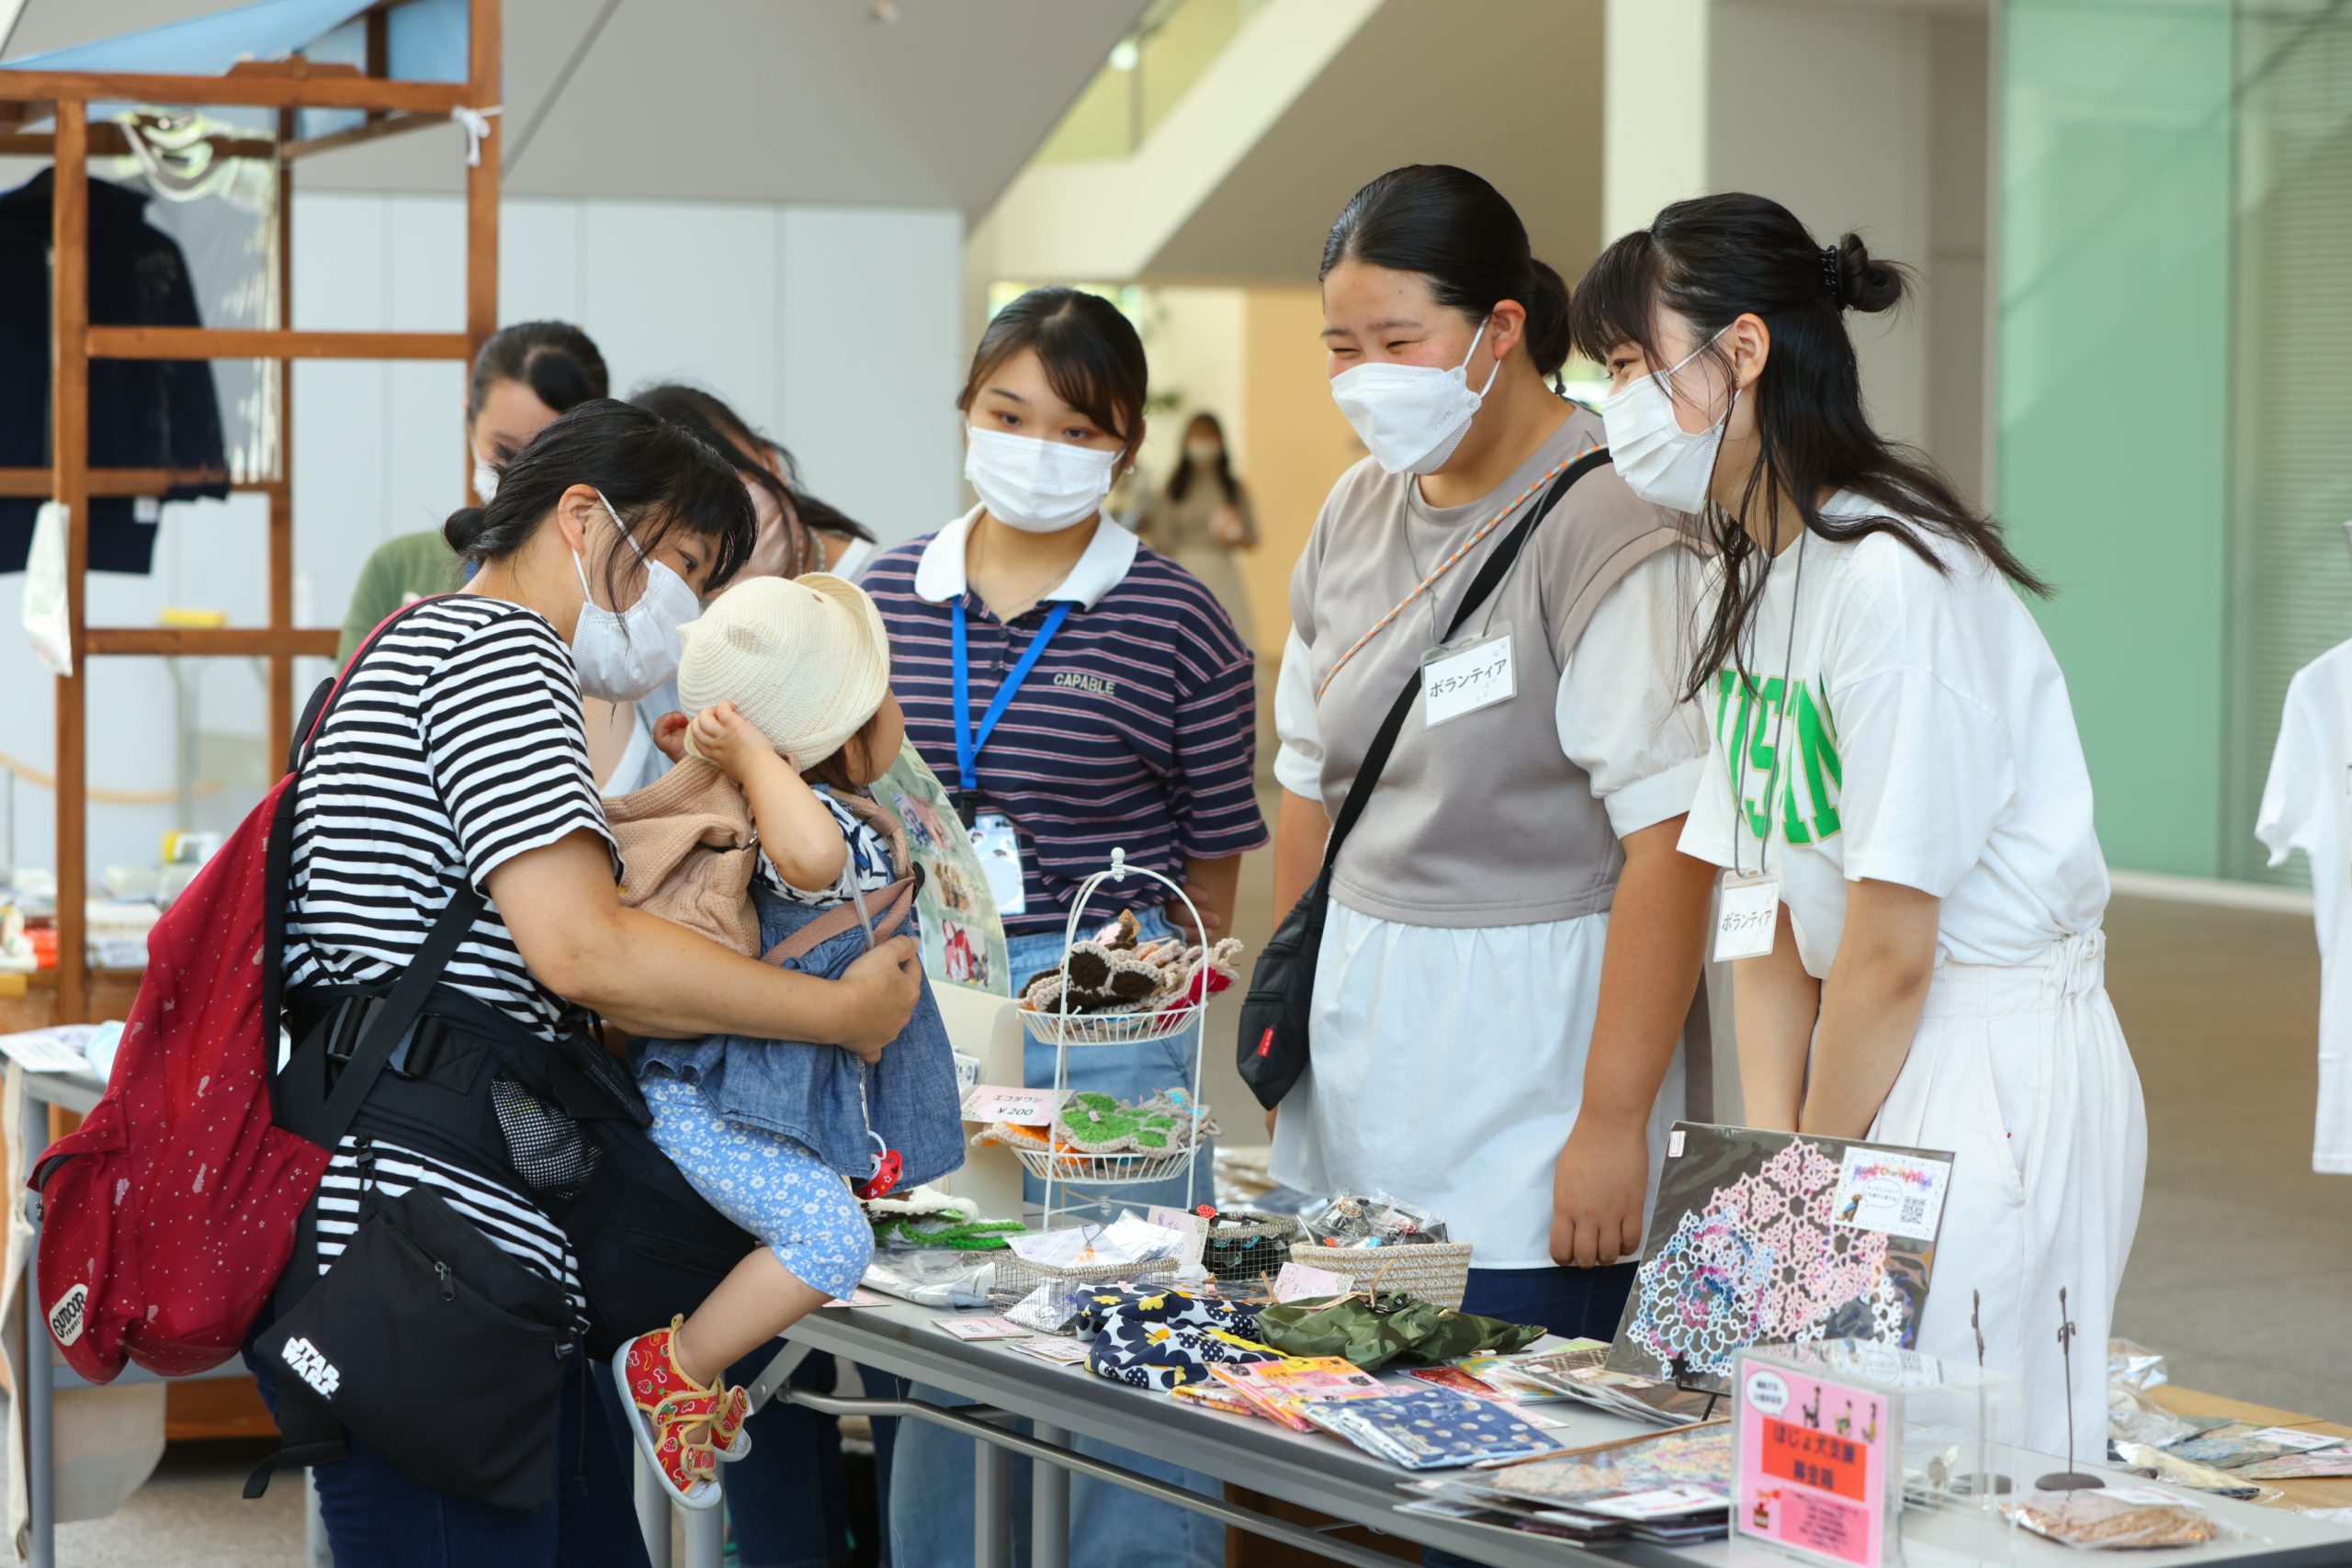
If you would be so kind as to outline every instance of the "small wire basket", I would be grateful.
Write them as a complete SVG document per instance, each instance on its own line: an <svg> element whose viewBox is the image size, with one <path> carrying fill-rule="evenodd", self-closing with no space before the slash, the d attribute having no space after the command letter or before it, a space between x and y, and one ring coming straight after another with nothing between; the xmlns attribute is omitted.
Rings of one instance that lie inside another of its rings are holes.
<svg viewBox="0 0 2352 1568"><path fill-rule="evenodd" d="M1223 1289L1254 1290L1268 1282L1288 1258L1290 1246L1305 1235L1300 1223L1292 1216L1238 1213L1216 1217L1203 1252L1203 1266Z"/></svg>
<svg viewBox="0 0 2352 1568"><path fill-rule="evenodd" d="M1112 1284L1125 1280L1139 1281L1174 1280L1179 1265L1172 1259L1137 1263L1058 1266L1031 1263L1011 1255L997 1259L989 1292L991 1304L1001 1307L1016 1304L1041 1287L1048 1284L1084 1288Z"/></svg>
<svg viewBox="0 0 2352 1568"><path fill-rule="evenodd" d="M1172 1038L1192 1028L1202 1017L1205 1003L1192 1003L1149 1013L1083 1014L1037 1010L1023 1005L1017 1010L1027 1032L1042 1043L1060 1047L1112 1046L1152 1043Z"/></svg>
<svg viewBox="0 0 2352 1568"><path fill-rule="evenodd" d="M1093 1154L1073 1148L1057 1151L1024 1146L1014 1149L1023 1166L1033 1177L1066 1185L1096 1186L1159 1181L1182 1175L1193 1162L1193 1148L1134 1153Z"/></svg>

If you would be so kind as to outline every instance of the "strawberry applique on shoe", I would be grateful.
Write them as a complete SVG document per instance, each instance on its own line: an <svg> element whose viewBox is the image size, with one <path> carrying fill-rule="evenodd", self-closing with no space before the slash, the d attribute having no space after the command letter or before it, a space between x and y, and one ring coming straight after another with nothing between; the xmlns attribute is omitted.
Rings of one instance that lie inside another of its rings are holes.
<svg viewBox="0 0 2352 1568"><path fill-rule="evenodd" d="M633 1427L641 1453L650 1461L667 1491L679 1505L698 1510L715 1506L722 1495L716 1479L720 1422L732 1414L729 1442L742 1441L741 1423L749 1409L746 1399L738 1414L722 1387L696 1383L675 1361L674 1336L684 1319L674 1317L670 1327L643 1334L621 1346L612 1359L616 1383L636 1417Z"/></svg>

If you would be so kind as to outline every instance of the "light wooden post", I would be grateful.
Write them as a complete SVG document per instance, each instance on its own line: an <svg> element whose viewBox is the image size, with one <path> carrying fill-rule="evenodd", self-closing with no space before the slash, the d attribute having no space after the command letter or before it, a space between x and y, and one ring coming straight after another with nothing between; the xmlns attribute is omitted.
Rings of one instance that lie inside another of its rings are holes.
<svg viewBox="0 0 2352 1568"><path fill-rule="evenodd" d="M294 720L293 655L281 635L293 631L293 523L291 508L293 362L280 357L272 367L277 382L279 446L276 474L268 490L268 624L277 646L269 658L269 722L266 776L275 778L282 772L289 750ZM294 141L299 111L289 107L277 112L280 155L274 159L276 209L275 258L277 318L272 326L285 331L293 328L291 288L291 220L292 170L281 149ZM371 23L380 19L382 13L370 13Z"/></svg>
<svg viewBox="0 0 2352 1568"><path fill-rule="evenodd" d="M469 344L468 366L498 327L498 253L503 115L491 115L479 146L479 159L467 172L467 334ZM469 9L469 103L475 110L485 112L501 107L502 62L501 0L473 0ZM469 443L464 457L465 493L480 502L472 489L472 454Z"/></svg>
<svg viewBox="0 0 2352 1568"><path fill-rule="evenodd" d="M56 103L51 295L52 333L51 495L66 513L67 642L73 671L55 682L56 867L59 991L56 1021L82 1022L87 1003L86 883L86 650L82 645L88 541L88 362L85 341L88 312L88 191L87 106L82 101L61 99Z"/></svg>

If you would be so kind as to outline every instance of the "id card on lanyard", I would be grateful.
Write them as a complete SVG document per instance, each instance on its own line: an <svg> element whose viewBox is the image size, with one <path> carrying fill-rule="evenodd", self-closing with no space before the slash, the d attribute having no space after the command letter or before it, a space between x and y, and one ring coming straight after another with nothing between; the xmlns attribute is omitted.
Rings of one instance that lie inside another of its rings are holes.
<svg viewBox="0 0 2352 1568"><path fill-rule="evenodd" d="M1001 683L980 721L975 727L970 711L967 606L959 597L952 607L954 722L958 773L955 803L979 858L1001 917L1014 917L1025 914L1025 869L1017 828L1006 813L982 807L977 770L978 756L1072 608L1071 601L1058 601Z"/></svg>
<svg viewBox="0 0 2352 1568"><path fill-rule="evenodd" d="M1771 765L1766 783L1763 829L1758 835L1758 864L1751 874L1740 864L1739 843L1751 823L1743 791L1749 748L1744 734L1735 771L1735 807L1741 819L1733 833L1734 866L1722 879L1716 908L1712 956L1716 963L1769 956L1776 947L1781 877L1769 867L1773 825L1783 815L1779 790L1787 774L1781 763L1785 722L1793 683L1793 652L1800 604L1805 533L1801 533L1796 547L1795 580L1790 602L1790 626L1781 680L1782 692L1775 721Z"/></svg>

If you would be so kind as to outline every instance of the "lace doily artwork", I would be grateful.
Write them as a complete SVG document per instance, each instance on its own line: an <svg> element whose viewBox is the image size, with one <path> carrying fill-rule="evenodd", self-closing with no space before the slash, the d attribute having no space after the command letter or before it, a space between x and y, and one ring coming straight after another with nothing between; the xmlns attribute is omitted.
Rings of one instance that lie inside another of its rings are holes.
<svg viewBox="0 0 2352 1568"><path fill-rule="evenodd" d="M1674 1235L1639 1273L1639 1296L1628 1336L1663 1369L1680 1359L1686 1371L1713 1374L1728 1373L1733 1353L1764 1337L1767 1303L1778 1271L1776 1255L1732 1213L1713 1210L1686 1213Z"/></svg>
<svg viewBox="0 0 2352 1568"><path fill-rule="evenodd" d="M1720 1388L1730 1374L1733 1353L1747 1345L1855 1337L1901 1347L1914 1343L1928 1260L1887 1234L1837 1222L1844 1144L1742 1129L1694 1128L1690 1161L1677 1196L1662 1190L1650 1244L1609 1363L1617 1370Z"/></svg>

